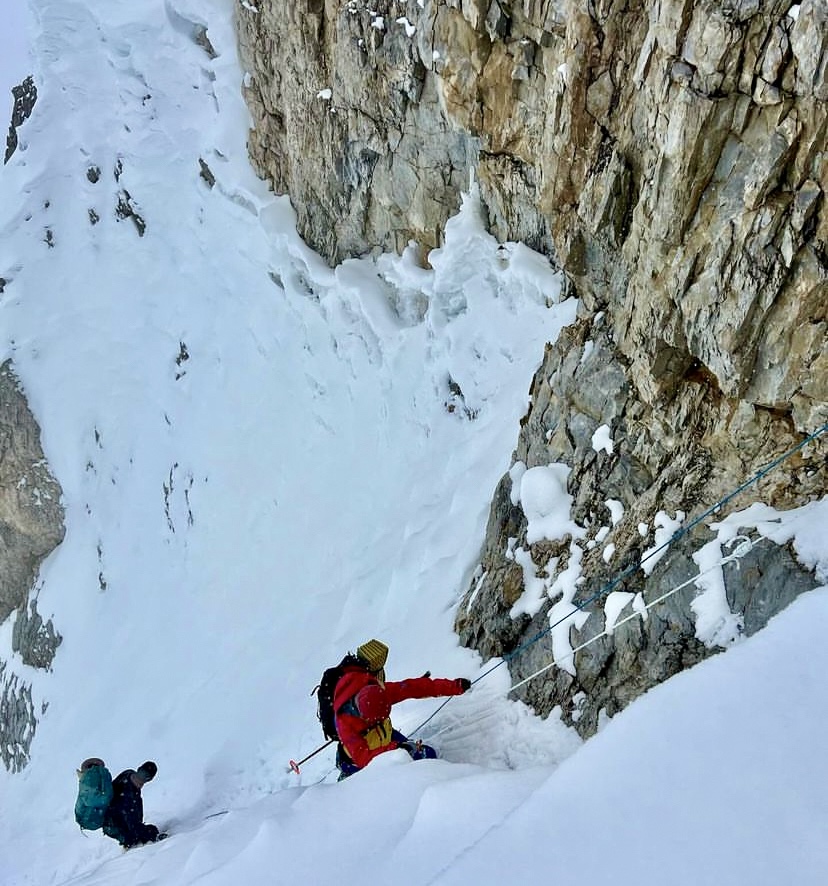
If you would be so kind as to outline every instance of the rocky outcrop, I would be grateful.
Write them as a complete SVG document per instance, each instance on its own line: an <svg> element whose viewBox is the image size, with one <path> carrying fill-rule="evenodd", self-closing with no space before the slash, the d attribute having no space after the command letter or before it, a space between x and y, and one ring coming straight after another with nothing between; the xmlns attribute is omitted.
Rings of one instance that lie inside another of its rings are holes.
<svg viewBox="0 0 828 886"><path fill-rule="evenodd" d="M377 247L400 251L412 237L426 246L436 245L444 221L455 212L477 155L477 142L440 111L441 102L424 12L416 3L409 3L412 19L420 18L411 37L402 19L404 4L299 0L288 8L249 4L238 10L242 53L249 72L246 95L256 123L250 134L251 158L277 191L290 193L299 217L299 228L307 240L333 261Z"/></svg>
<svg viewBox="0 0 828 886"><path fill-rule="evenodd" d="M16 613L12 634L12 648L26 665L48 669L61 639L50 619L45 622L37 610L37 601L30 596L40 564L63 539L64 529L60 487L49 471L40 443L40 432L10 362L6 361L0 368L0 623ZM36 723L29 685L12 672L8 663L0 662L0 757L8 768L19 769L25 764Z"/></svg>
<svg viewBox="0 0 828 886"><path fill-rule="evenodd" d="M409 2L300 0L288 12L246 3L239 11L240 42L247 70L246 93L255 124L249 141L252 161L277 190L291 193L303 235L332 261L377 248L398 249L413 238L428 252L474 173L496 235L528 243L557 261L581 299L580 320L546 350L514 456L521 469L564 463L573 514L583 539L527 540L527 517L515 502L512 471L496 491L479 570L457 614L460 638L488 655L507 654L547 625L561 575L577 567L585 578L574 601L583 600L650 548L658 511L691 519L828 419L828 213L825 207L828 109L828 8L824 0L594 0L413 0ZM661 614L620 629L577 658L576 676L563 669L527 685L522 696L543 712L558 704L585 735L637 693L718 649L694 633L690 590L671 600ZM784 548L753 550L741 572L726 567L728 602L748 634L762 625L793 595L816 583ZM759 499L784 509L801 505L828 492L826 434L741 495L739 508ZM649 578L650 597L696 570L689 557L706 540L696 533L675 546ZM550 653L543 640L509 664L520 679ZM539 581L544 591L529 612L514 614L513 606ZM573 643L599 632L597 614L572 633ZM610 452L595 447L592 436L603 425L614 442ZM629 594L642 590L643 571L624 583ZM597 537L611 530L613 555Z"/></svg>
<svg viewBox="0 0 828 886"><path fill-rule="evenodd" d="M17 130L31 114L37 98L37 90L32 77L27 77L22 83L11 90L14 100L11 120L6 140L6 148L4 156L4 165L8 162L18 146L18 137Z"/></svg>
<svg viewBox="0 0 828 886"><path fill-rule="evenodd" d="M15 772L19 771L28 763L29 750L36 726L36 719L30 685L20 680L18 676L12 673L7 673L7 665L0 660L0 758L8 770Z"/></svg>
<svg viewBox="0 0 828 886"><path fill-rule="evenodd" d="M560 618L567 570L574 569L580 583L567 603L576 606L609 588L648 603L701 571L693 556L714 537L703 524L674 543L649 576L636 566L659 541L653 534L661 511L672 517L684 512L686 526L785 449L801 441L788 416L754 408L713 396L709 376L699 370L681 384L674 397L653 408L643 402L630 383L630 366L618 357L607 315L570 326L546 354L531 391L532 403L519 437L514 464L531 468L560 462L567 465L572 518L582 532L553 540L528 538L528 519L515 494L521 477L514 469L503 478L496 491L478 572L458 610L456 626L462 642L480 650L486 657L507 655L514 684L526 678L561 655L550 634L514 654ZM560 704L565 718L585 736L594 733L602 714L611 716L648 688L720 650L739 636L753 634L799 594L819 584L786 547L759 543L738 565L726 565L721 575L733 624L712 639L700 640L692 603L700 591L693 583L649 612L647 618L630 621L575 655L574 668L556 667L518 690L516 695L543 713ZM754 501L771 502L782 508L800 505L826 495L827 434L790 458L731 502L728 510L745 508ZM568 631L572 649L604 632L606 594L601 594ZM612 427L612 452L596 448L593 436L603 423ZM533 583L539 600L529 612L514 611Z"/></svg>
<svg viewBox="0 0 828 886"><path fill-rule="evenodd" d="M40 443L40 431L9 361L0 365L0 540L0 621L4 621L14 610L25 607L40 563L63 540L64 532L60 487L49 471Z"/></svg>
<svg viewBox="0 0 828 886"><path fill-rule="evenodd" d="M37 600L31 600L27 606L22 607L18 610L12 632L12 650L20 655L22 661L27 665L45 670L50 669L57 649L63 638L57 631L51 619L45 622L37 610Z"/></svg>

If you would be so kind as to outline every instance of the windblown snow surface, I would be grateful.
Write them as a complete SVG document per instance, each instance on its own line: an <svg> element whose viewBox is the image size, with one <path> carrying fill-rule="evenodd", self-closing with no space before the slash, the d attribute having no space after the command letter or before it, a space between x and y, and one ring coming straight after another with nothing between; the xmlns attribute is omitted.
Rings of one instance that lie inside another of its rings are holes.
<svg viewBox="0 0 828 886"><path fill-rule="evenodd" d="M41 428L46 456L65 493L66 539L45 563L36 585L38 608L64 635L50 674L30 669L11 653L11 620L0 629L2 656L31 689L40 718L29 765L19 775L0 771L0 882L6 886L147 886L388 883L735 884L823 883L828 868L824 686L828 597L822 588L801 598L761 633L645 695L584 744L554 713L544 721L508 697L509 669L500 667L440 711L417 735L437 745L441 760L414 763L401 751L384 755L352 779L338 784L329 748L292 774L286 767L322 743L310 692L323 669L371 636L390 644L389 678L422 674L477 677L490 665L459 645L451 627L458 601L472 579L494 486L510 464L530 381L548 343L575 317L575 303L561 300L559 280L541 256L485 235L473 189L424 270L412 254L348 261L331 271L297 236L289 201L272 196L247 165L245 138L249 124L233 32L233 14L256 15L256 5L217 0L32 0L38 103L0 180L0 357L12 359ZM160 773L144 790L145 819L173 832L169 841L125 852L100 833L81 834L72 817L79 761L102 756L114 773L153 758ZM823 582L828 573L825 504L792 514L747 514L743 524L792 543ZM421 700L394 709L397 728L414 732L438 702ZM414 27L422 4L407 3L395 11ZM721 600L704 608L706 621L728 619ZM535 503L548 500L527 482L522 489ZM570 515L542 513L558 526ZM326 84L310 84L311 103ZM204 50L204 28L217 57Z"/></svg>

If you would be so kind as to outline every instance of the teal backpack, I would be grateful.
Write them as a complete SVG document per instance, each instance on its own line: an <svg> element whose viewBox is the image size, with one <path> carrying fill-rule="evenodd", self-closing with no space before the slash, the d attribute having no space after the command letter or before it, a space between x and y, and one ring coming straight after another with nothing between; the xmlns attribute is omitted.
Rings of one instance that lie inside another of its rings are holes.
<svg viewBox="0 0 828 886"><path fill-rule="evenodd" d="M113 796L112 778L110 773L103 761L97 758L90 758L83 762L78 772L79 783L78 794L75 805L75 819L82 830L96 830L102 826L105 814Z"/></svg>

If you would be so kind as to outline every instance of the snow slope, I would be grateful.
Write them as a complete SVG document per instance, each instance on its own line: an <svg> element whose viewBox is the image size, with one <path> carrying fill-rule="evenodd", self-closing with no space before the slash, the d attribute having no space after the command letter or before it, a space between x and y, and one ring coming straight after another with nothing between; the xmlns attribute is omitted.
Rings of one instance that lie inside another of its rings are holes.
<svg viewBox="0 0 828 886"><path fill-rule="evenodd" d="M553 715L544 722L507 697L508 672L502 667L438 713L420 733L438 744L443 760L413 765L401 752L387 755L347 782L336 784L330 749L314 758L296 778L285 766L321 742L311 691L323 668L372 635L390 643L389 675L477 676L485 665L452 634L453 608L471 579L494 486L508 466L531 379L544 348L575 315L548 263L522 246L498 243L484 233L473 190L424 270L410 254L349 261L332 271L298 239L288 200L271 196L246 163L247 125L229 1L32 0L39 98L18 152L0 174L0 274L9 281L0 303L0 359L12 357L42 430L45 453L64 490L67 537L40 572L37 607L65 636L50 674L10 662L45 709L25 772L0 775L0 884L77 884L398 883L529 882L553 874L559 882L661 882L777 883L783 870L810 884L824 868L825 809L816 793L823 767L813 738L823 724L817 697L827 599L822 591L801 600L762 634L644 697L584 746ZM77 764L90 755L103 756L115 772L154 758L160 774L144 791L146 818L174 831L174 839L127 853L98 833L82 837L72 819ZM413 731L437 706L426 700L401 705L395 724ZM218 57L212 60L197 39L204 26ZM11 624L0 627L0 647L9 658Z"/></svg>

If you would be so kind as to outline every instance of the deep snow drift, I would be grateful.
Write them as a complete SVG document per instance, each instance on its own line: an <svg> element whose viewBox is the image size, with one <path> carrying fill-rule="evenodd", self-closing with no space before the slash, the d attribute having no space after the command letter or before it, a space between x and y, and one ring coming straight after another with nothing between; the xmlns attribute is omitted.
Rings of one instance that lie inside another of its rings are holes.
<svg viewBox="0 0 828 886"><path fill-rule="evenodd" d="M124 0L34 0L39 101L11 163L0 172L0 274L9 281L0 301L2 359L12 357L42 430L45 453L64 490L67 537L40 572L37 606L65 636L50 674L10 661L45 709L24 773L0 773L0 882L10 886L60 884L487 883L555 877L556 882L817 883L825 870L821 685L828 596L821 590L798 602L761 634L648 694L584 745L552 715L545 722L508 697L508 670L501 667L443 710L424 728L444 759L413 765L402 752L386 755L350 781L336 784L329 750L294 775L286 765L322 743L310 691L324 668L373 635L390 643L389 675L478 676L486 666L452 634L453 609L472 577L493 489L510 461L531 378L544 348L575 315L547 261L518 244L499 244L485 233L472 195L423 269L412 254L349 262L331 271L297 237L288 201L274 198L248 168L244 142L247 126L229 0L148 0L139 7ZM103 756L114 772L154 758L160 774L144 791L146 819L171 828L174 839L127 853L98 833L82 837L72 819L77 764L90 755ZM401 705L394 723L413 730L437 705L427 701ZM819 532L805 546L824 579L828 544ZM811 513L786 517L787 535L823 524ZM557 505L540 509L556 526L569 518ZM11 623L0 628L0 649L10 658ZM197 39L205 25L217 59ZM776 516L744 517L751 527Z"/></svg>

